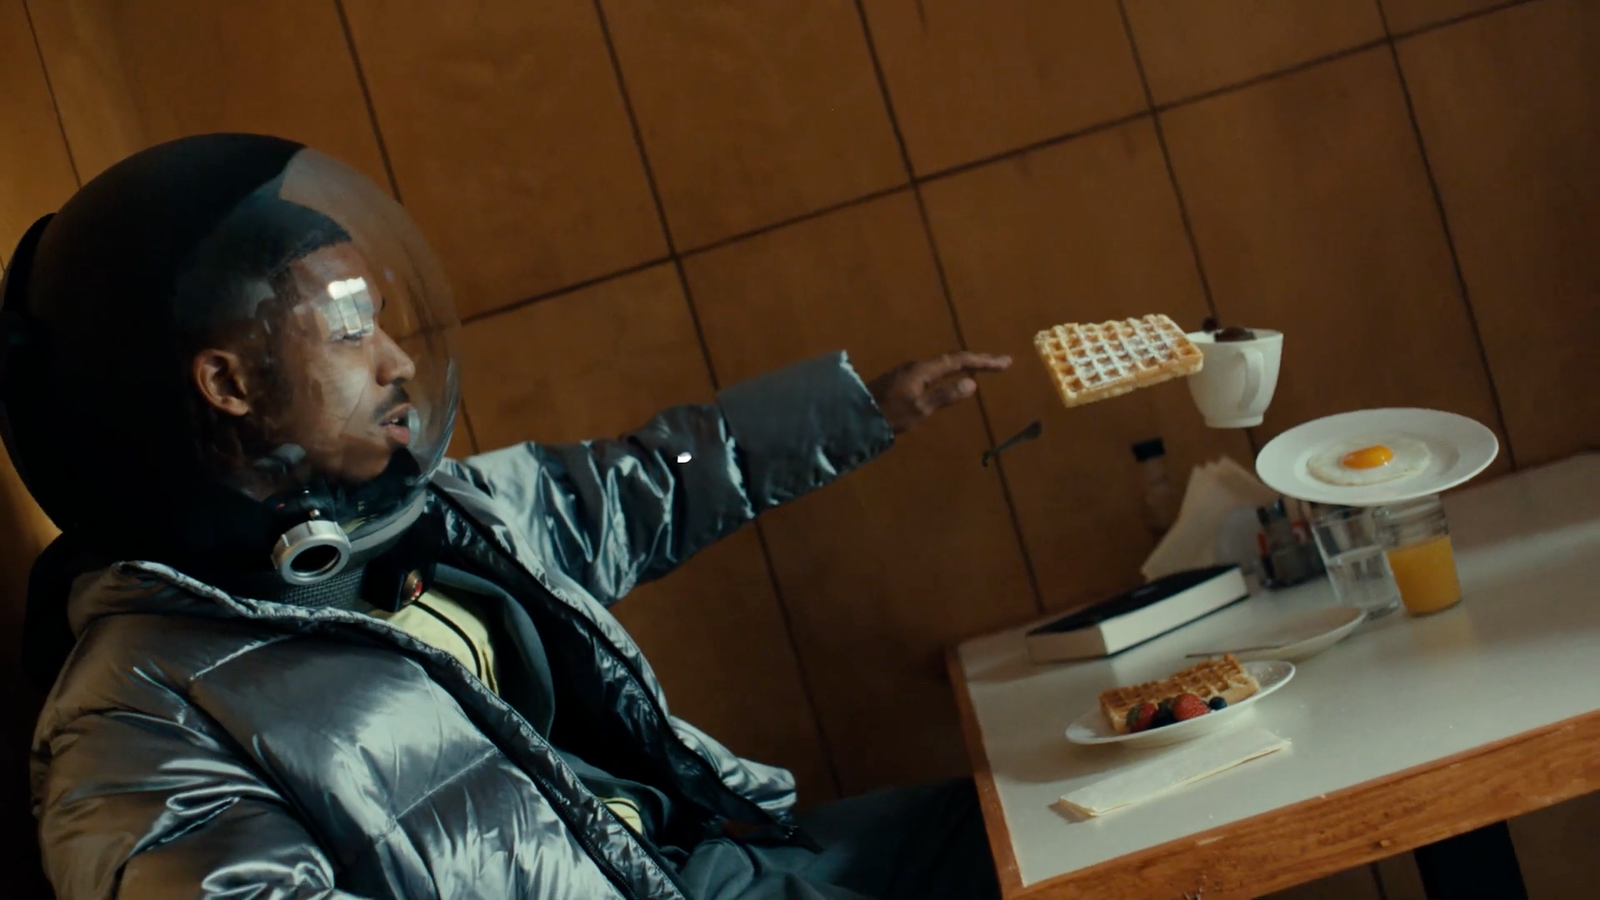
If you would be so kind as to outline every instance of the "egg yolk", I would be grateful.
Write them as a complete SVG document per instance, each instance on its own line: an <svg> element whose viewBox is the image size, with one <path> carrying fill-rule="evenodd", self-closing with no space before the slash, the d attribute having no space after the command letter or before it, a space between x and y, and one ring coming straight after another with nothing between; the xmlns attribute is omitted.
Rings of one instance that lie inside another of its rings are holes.
<svg viewBox="0 0 1600 900"><path fill-rule="evenodd" d="M1341 460L1341 466L1352 469L1371 469L1387 464L1393 460L1394 455L1391 449L1383 445L1374 445L1349 452Z"/></svg>

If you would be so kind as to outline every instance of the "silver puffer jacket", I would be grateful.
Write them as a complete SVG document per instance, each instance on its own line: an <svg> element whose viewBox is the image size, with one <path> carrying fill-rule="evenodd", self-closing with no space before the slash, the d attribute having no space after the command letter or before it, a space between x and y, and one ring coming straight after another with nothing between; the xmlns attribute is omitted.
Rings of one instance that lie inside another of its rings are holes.
<svg viewBox="0 0 1600 900"><path fill-rule="evenodd" d="M159 565L132 561L78 579L68 605L77 645L55 684L36 729L31 779L45 868L60 898L313 897L677 898L683 894L659 851L641 841L593 795L522 717L448 656L373 617L332 609L311 609L233 596ZM741 821L780 829L790 821L794 779L784 770L745 760L671 714L651 667L606 606L766 510L826 483L888 448L893 432L843 354L832 354L736 385L711 404L674 408L622 439L556 447L523 444L445 465L431 487L459 565L504 587L533 618L549 651L552 676L614 745L623 746L708 822Z"/></svg>

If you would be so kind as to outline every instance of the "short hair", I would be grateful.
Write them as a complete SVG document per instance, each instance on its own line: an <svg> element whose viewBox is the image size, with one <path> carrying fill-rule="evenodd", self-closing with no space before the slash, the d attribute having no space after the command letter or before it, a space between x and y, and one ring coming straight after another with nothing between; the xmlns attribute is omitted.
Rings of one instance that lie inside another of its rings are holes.
<svg viewBox="0 0 1600 900"><path fill-rule="evenodd" d="M279 178L262 186L238 205L213 232L196 247L175 284L174 317L184 350L190 355L225 333L230 325L286 312L296 298L289 267L315 250L352 240L345 228L317 210L278 197ZM280 302L263 311L262 304L275 299Z"/></svg>
<svg viewBox="0 0 1600 900"><path fill-rule="evenodd" d="M225 416L205 401L192 381L191 364L196 354L208 348L233 348L247 359L264 391L259 401L269 415L292 401L290 382L275 363L281 356L275 343L287 334L282 325L300 298L290 268L295 262L320 249L352 240L348 232L333 219L314 209L278 197L281 178L265 184L239 204L192 252L175 284L173 311L191 415L199 442L201 465L215 476L273 450L253 423Z"/></svg>

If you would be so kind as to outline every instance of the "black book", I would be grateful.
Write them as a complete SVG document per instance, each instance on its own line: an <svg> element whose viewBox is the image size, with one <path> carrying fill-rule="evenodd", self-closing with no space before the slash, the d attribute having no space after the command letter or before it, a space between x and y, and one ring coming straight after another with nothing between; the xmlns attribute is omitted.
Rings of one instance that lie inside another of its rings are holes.
<svg viewBox="0 0 1600 900"><path fill-rule="evenodd" d="M1036 626L1027 632L1026 641L1031 660L1042 663L1109 656L1168 632L1249 596L1249 591L1238 565L1227 565L1173 573L1129 591Z"/></svg>

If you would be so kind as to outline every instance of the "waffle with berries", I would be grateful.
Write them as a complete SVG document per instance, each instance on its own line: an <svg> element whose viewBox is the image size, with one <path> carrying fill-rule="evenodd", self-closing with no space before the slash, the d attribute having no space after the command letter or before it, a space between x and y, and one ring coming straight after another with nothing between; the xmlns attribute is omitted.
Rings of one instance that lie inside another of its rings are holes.
<svg viewBox="0 0 1600 900"><path fill-rule="evenodd" d="M1102 711L1117 734L1129 733L1128 714L1134 707L1146 703L1157 706L1164 700L1172 700L1186 693L1196 694L1202 701L1208 701L1213 697L1221 697L1230 706L1255 694L1261 688L1256 680L1233 653L1221 657L1205 660L1164 679L1126 687L1118 687L1103 692L1099 698Z"/></svg>

